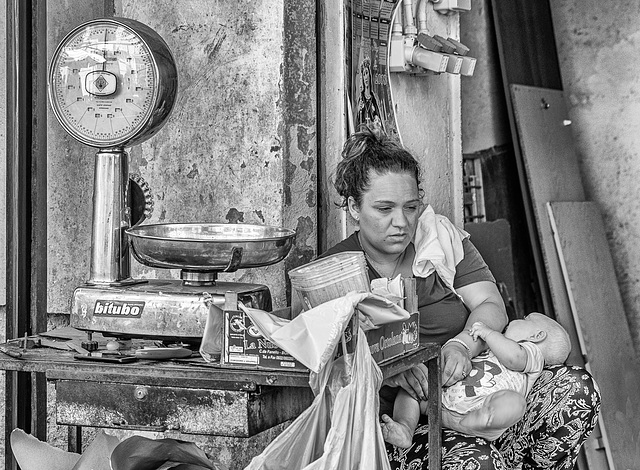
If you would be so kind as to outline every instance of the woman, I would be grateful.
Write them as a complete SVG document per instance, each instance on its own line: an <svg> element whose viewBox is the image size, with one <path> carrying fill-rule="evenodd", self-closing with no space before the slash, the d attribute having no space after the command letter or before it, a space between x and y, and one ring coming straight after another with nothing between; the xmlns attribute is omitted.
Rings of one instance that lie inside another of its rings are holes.
<svg viewBox="0 0 640 470"><path fill-rule="evenodd" d="M358 231L326 252L323 256L344 251L364 251L371 278L413 277L416 248L413 242L422 209L418 162L406 150L384 136L380 130L374 131L364 128L346 141L343 152L343 159L338 165L334 184L344 207L358 225ZM499 442L491 443L479 438L473 438L448 430L443 431L443 468L511 468L522 462L525 468L572 468L580 447L595 425L600 403L598 391L593 380L585 370L562 366L546 371L536 383L529 397L525 417L502 436ZM482 340L474 341L468 332L474 322L480 321L501 332L507 322L505 307L490 271L469 239L462 236L456 242L462 244L463 257L455 267L455 275L451 283L435 272L417 280L421 341L442 343L442 378L444 387L463 379L471 369L471 359L486 348ZM404 389L415 398L425 398L427 394L427 367L421 364L402 374L387 380L380 393L382 413L388 413L398 388ZM427 468L428 443L427 426L417 428L412 447L406 450L389 446L388 453L393 469L412 469ZM554 389L565 389L562 403L549 398ZM583 403L580 408L571 406L579 400ZM553 419L540 420L541 415Z"/></svg>

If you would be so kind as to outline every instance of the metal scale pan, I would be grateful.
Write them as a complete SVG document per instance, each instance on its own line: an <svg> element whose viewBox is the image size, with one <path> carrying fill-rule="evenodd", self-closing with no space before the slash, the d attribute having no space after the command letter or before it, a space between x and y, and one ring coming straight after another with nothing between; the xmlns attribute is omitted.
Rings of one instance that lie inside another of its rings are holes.
<svg viewBox="0 0 640 470"><path fill-rule="evenodd" d="M153 224L136 226L126 230L129 237L132 253L137 261L150 267L181 270L181 278L186 285L204 285L214 282L218 272L232 272L238 269L259 267L274 264L285 258L290 251L295 235L295 231L278 227L244 224L189 223L185 224Z"/></svg>

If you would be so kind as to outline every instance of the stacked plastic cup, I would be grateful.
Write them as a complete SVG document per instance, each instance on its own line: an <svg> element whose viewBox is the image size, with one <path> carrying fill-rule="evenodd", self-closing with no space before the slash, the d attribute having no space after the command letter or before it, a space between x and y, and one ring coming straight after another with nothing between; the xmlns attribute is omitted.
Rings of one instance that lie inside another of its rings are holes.
<svg viewBox="0 0 640 470"><path fill-rule="evenodd" d="M341 297L350 292L370 292L370 284L366 262L364 254L358 251L338 253L312 262L289 271L292 288L299 294L306 309L310 309L328 301Z"/></svg>

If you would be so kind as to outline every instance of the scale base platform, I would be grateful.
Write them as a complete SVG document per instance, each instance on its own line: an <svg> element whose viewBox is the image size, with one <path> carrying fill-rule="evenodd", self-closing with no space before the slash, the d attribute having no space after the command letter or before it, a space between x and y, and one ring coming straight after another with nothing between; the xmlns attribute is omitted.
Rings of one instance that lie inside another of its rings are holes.
<svg viewBox="0 0 640 470"><path fill-rule="evenodd" d="M70 325L75 328L120 338L143 338L199 344L201 341L209 314L222 315L225 299L225 292L236 292L240 301L250 307L271 311L272 307L270 290L265 285L231 282L218 282L214 285L206 286L187 286L177 280L149 280L145 283L123 286L106 286L86 285L76 288L73 295L70 320Z"/></svg>

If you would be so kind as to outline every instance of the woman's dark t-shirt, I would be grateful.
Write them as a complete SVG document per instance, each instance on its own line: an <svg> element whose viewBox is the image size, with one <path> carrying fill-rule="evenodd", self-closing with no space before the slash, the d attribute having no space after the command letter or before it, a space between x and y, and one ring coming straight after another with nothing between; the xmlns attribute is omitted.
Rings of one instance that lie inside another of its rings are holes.
<svg viewBox="0 0 640 470"><path fill-rule="evenodd" d="M468 310L460 298L448 288L437 274L433 273L426 278L417 278L416 284L420 317L420 330L421 342L437 342L441 344L459 333L464 327L469 314ZM486 264L473 244L467 238L463 240L464 257L457 266L453 285L455 289L480 281L488 281L495 282L494 278ZM361 246L356 232L349 237L336 245L321 255L323 257L346 251L364 251ZM379 274L367 260L370 279L381 278Z"/></svg>

